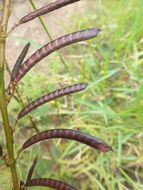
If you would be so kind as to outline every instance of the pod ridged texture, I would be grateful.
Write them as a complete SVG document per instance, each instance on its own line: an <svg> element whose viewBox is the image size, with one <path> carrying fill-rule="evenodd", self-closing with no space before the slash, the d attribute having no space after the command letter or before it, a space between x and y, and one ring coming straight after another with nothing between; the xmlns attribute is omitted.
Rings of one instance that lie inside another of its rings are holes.
<svg viewBox="0 0 143 190"><path fill-rule="evenodd" d="M91 28L89 29L88 29L72 33L58 38L51 42L50 42L38 50L28 59L21 65L19 71L16 76L15 81L16 82L18 82L33 66L47 56L57 50L64 47L77 42L83 41L96 37L100 30L99 28Z"/></svg>
<svg viewBox="0 0 143 190"><path fill-rule="evenodd" d="M27 181L26 186L42 186L49 187L59 190L77 190L77 189L63 182L56 180L48 178L38 178L34 179Z"/></svg>
<svg viewBox="0 0 143 190"><path fill-rule="evenodd" d="M64 88L59 89L48 94L41 97L34 101L30 103L24 108L22 110L19 114L18 119L22 118L24 116L31 111L36 108L43 104L53 100L62 96L67 95L69 94L78 92L83 90L87 87L87 83L84 82L84 83L75 84Z"/></svg>
<svg viewBox="0 0 143 190"><path fill-rule="evenodd" d="M16 62L12 71L11 77L11 81L14 81L15 77L19 70L20 66L22 63L25 57L26 56L30 46L30 43L27 43L20 54Z"/></svg>
<svg viewBox="0 0 143 190"><path fill-rule="evenodd" d="M76 130L64 129L50 129L52 130L47 130L39 133L29 138L23 145L22 149L25 149L38 142L48 139L57 138L61 138L74 140L85 144L102 152L106 152L112 150L112 148L103 141L100 140L95 137L84 133Z"/></svg>
<svg viewBox="0 0 143 190"><path fill-rule="evenodd" d="M20 19L20 24L25 23L31 20L32 20L37 17L53 11L60 8L70 4L74 3L78 1L81 1L79 0L58 0L45 6L39 9L37 9L37 10L30 13Z"/></svg>

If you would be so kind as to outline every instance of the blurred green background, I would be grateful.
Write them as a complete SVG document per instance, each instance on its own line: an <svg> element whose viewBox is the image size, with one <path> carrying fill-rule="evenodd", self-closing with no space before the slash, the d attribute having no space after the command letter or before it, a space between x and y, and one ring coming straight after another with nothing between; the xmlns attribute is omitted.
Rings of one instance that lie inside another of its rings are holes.
<svg viewBox="0 0 143 190"><path fill-rule="evenodd" d="M77 129L97 137L103 140L113 147L113 152L109 152L105 154L99 152L77 142L68 140L52 140L36 145L22 153L19 158L17 166L19 178L26 180L27 172L35 156L39 158L33 177L49 177L62 180L80 189L85 190L143 190L143 83L143 0L114 0L110 1L104 0L85 0L73 6L71 11L69 6L58 11L42 17L46 26L52 37L58 36L90 27L98 27L102 29L97 38L70 46L65 48L61 51L62 61L58 54L54 53L45 59L29 72L27 76L20 82L18 87L20 95L25 104L41 96L58 88L76 83L85 81L89 84L87 90L82 92L61 98L46 104L30 113L30 116L25 116L18 124L15 135L15 148L17 152L27 138L36 133L34 128L35 126L41 131L54 128L58 128ZM18 45L22 47L30 40L34 51L49 41L47 33L43 29L43 27L38 20L30 23L37 22L39 28L36 37L36 32L32 34L30 28L25 35L18 34L18 29L12 32L8 40L8 62L16 60L9 52L13 50L10 44L15 43L17 46L17 56L21 49ZM0 189L9 189L11 180L8 168L5 168L4 163L0 159ZM12 124L21 109L20 104L14 98L9 105L9 118ZM48 28L48 17L54 17L55 13L57 16L57 25L54 25L54 29ZM0 117L0 143L5 146L4 134L2 123ZM47 40L37 42L44 36ZM69 9L70 13L68 18L66 14ZM29 0L27 2L32 10ZM33 117L34 124L30 121ZM24 28L31 24L22 26ZM35 40L30 36L35 36ZM58 30L60 33L53 32ZM6 79L8 82L8 73ZM58 16L61 12L62 16ZM37 1L34 1L36 6ZM22 3L17 6L22 6ZM17 5L13 4L13 7Z"/></svg>

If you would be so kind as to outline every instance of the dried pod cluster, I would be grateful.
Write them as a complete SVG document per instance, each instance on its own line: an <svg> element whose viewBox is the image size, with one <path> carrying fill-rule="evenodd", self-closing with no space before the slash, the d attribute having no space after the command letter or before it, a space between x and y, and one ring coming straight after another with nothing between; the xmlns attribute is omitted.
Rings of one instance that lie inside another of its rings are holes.
<svg viewBox="0 0 143 190"><path fill-rule="evenodd" d="M34 65L50 54L59 49L74 43L91 39L95 37L96 37L100 30L99 28L91 28L89 29L88 29L72 33L58 38L53 41L48 43L44 46L38 50L20 66L19 71L16 76L15 79L16 84Z"/></svg>
<svg viewBox="0 0 143 190"><path fill-rule="evenodd" d="M54 40L48 43L34 53L22 64L23 61L27 53L31 43L26 44L19 57L16 63L12 72L11 78L11 82L9 86L12 90L12 95L14 92L14 88L18 81L24 77L27 72L37 63L50 54L59 49L77 42L88 40L96 37L101 30L98 28L91 28L79 31L65 35ZM34 135L27 140L23 145L20 151L24 150L36 143L49 139L58 138L62 138L67 139L74 140L87 145L104 153L112 150L112 147L108 145L103 141L93 136L84 133L77 130L65 129L50 129L52 130L47 130ZM84 90L87 86L87 83L83 82L84 83L74 84L74 85L59 89L41 97L34 101L30 103L22 109L18 116L18 120L24 116L31 111L43 104L50 101L60 97L66 95ZM36 166L37 158L35 158L32 165L29 170L26 182L26 185L22 180L20 184L20 189L23 190L27 189L27 187L32 186L44 186L54 188L58 190L75 190L77 189L63 182L52 179L46 178L41 178L31 179L35 166ZM58 0L45 6L21 18L19 24L22 24L31 20L37 17L55 10L72 3L79 1L80 0ZM0 145L0 157L2 154L2 149Z"/></svg>

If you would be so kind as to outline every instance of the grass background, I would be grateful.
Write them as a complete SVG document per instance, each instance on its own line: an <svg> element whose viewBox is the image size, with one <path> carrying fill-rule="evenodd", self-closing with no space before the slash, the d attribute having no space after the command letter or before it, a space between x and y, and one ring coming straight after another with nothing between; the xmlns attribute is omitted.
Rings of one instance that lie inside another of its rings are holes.
<svg viewBox="0 0 143 190"><path fill-rule="evenodd" d="M89 190L93 189L100 190L143 190L143 124L143 102L142 98L143 92L143 25L143 4L141 0L120 1L114 0L112 2L104 0L100 1L92 0L92 3L87 3L79 12L75 12L67 23L63 23L66 33L91 27L98 27L102 29L97 38L68 47L62 51L62 55L65 61L66 67L56 53L49 56L48 66L38 72L37 68L32 69L19 85L19 91L25 103L62 86L85 81L89 84L87 90L76 94L53 101L37 109L30 113L40 131L53 128L60 128L77 129L93 135L103 140L113 147L113 152L109 152L105 154L100 153L86 146L76 142L59 140L47 141L26 150L20 157L17 165L19 178L25 180L28 169L30 166L34 157L38 155L38 161L34 175L36 177L50 177L62 180L82 190ZM16 129L15 137L16 141L15 147L17 151L26 139L36 132L31 128L31 124L28 117L24 117L19 123ZM8 178L10 181L9 171L0 159L0 185L1 189L9 189ZM9 118L12 123L20 110L19 103L14 98L9 106ZM0 142L4 147L4 137L3 130L1 130ZM39 47L42 45L32 42L33 46ZM14 40L25 40L19 36Z"/></svg>

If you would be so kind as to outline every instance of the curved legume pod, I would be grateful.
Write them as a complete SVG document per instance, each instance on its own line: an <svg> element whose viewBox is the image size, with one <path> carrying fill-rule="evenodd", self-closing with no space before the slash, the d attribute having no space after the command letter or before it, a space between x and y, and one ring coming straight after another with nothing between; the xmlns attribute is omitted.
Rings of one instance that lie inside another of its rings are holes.
<svg viewBox="0 0 143 190"><path fill-rule="evenodd" d="M23 144L22 149L22 150L27 148L34 144L47 139L57 138L61 138L74 140L85 144L102 152L106 152L112 150L111 146L107 145L105 142L100 140L95 137L84 133L76 130L64 129L50 129L52 130L47 130L39 133L31 137Z"/></svg>
<svg viewBox="0 0 143 190"><path fill-rule="evenodd" d="M59 89L48 94L41 97L34 101L30 103L25 107L22 110L19 114L18 119L20 119L21 118L34 109L42 105L43 104L53 100L62 96L67 95L69 94L78 92L83 90L87 87L87 83L84 82L84 83L75 84L71 86L67 86L67 87Z"/></svg>
<svg viewBox="0 0 143 190"><path fill-rule="evenodd" d="M19 71L16 76L15 81L16 84L32 67L37 63L50 54L59 49L74 43L87 40L92 38L96 37L100 30L99 28L91 28L89 29L88 29L72 33L58 38L53 41L48 43L44 46L38 50L28 59L21 65Z"/></svg>
<svg viewBox="0 0 143 190"><path fill-rule="evenodd" d="M76 188L69 185L63 182L56 180L48 178L35 178L37 179L33 179L28 181L27 182L25 186L29 187L30 186L42 186L49 187L59 190L77 190Z"/></svg>
<svg viewBox="0 0 143 190"><path fill-rule="evenodd" d="M58 0L45 6L39 9L37 9L37 10L30 13L20 19L20 24L22 24L34 19L35 18L37 17L53 11L60 8L65 6L69 4L75 3L76 2L81 0Z"/></svg>
<svg viewBox="0 0 143 190"><path fill-rule="evenodd" d="M16 62L12 71L11 77L11 81L14 81L16 74L17 74L21 64L22 64L23 61L25 57L26 56L30 46L30 43L27 43L20 54Z"/></svg>
<svg viewBox="0 0 143 190"><path fill-rule="evenodd" d="M31 180L32 175L36 165L37 161L37 157L36 157L33 162L31 167L30 168L28 174L26 182L27 181Z"/></svg>

